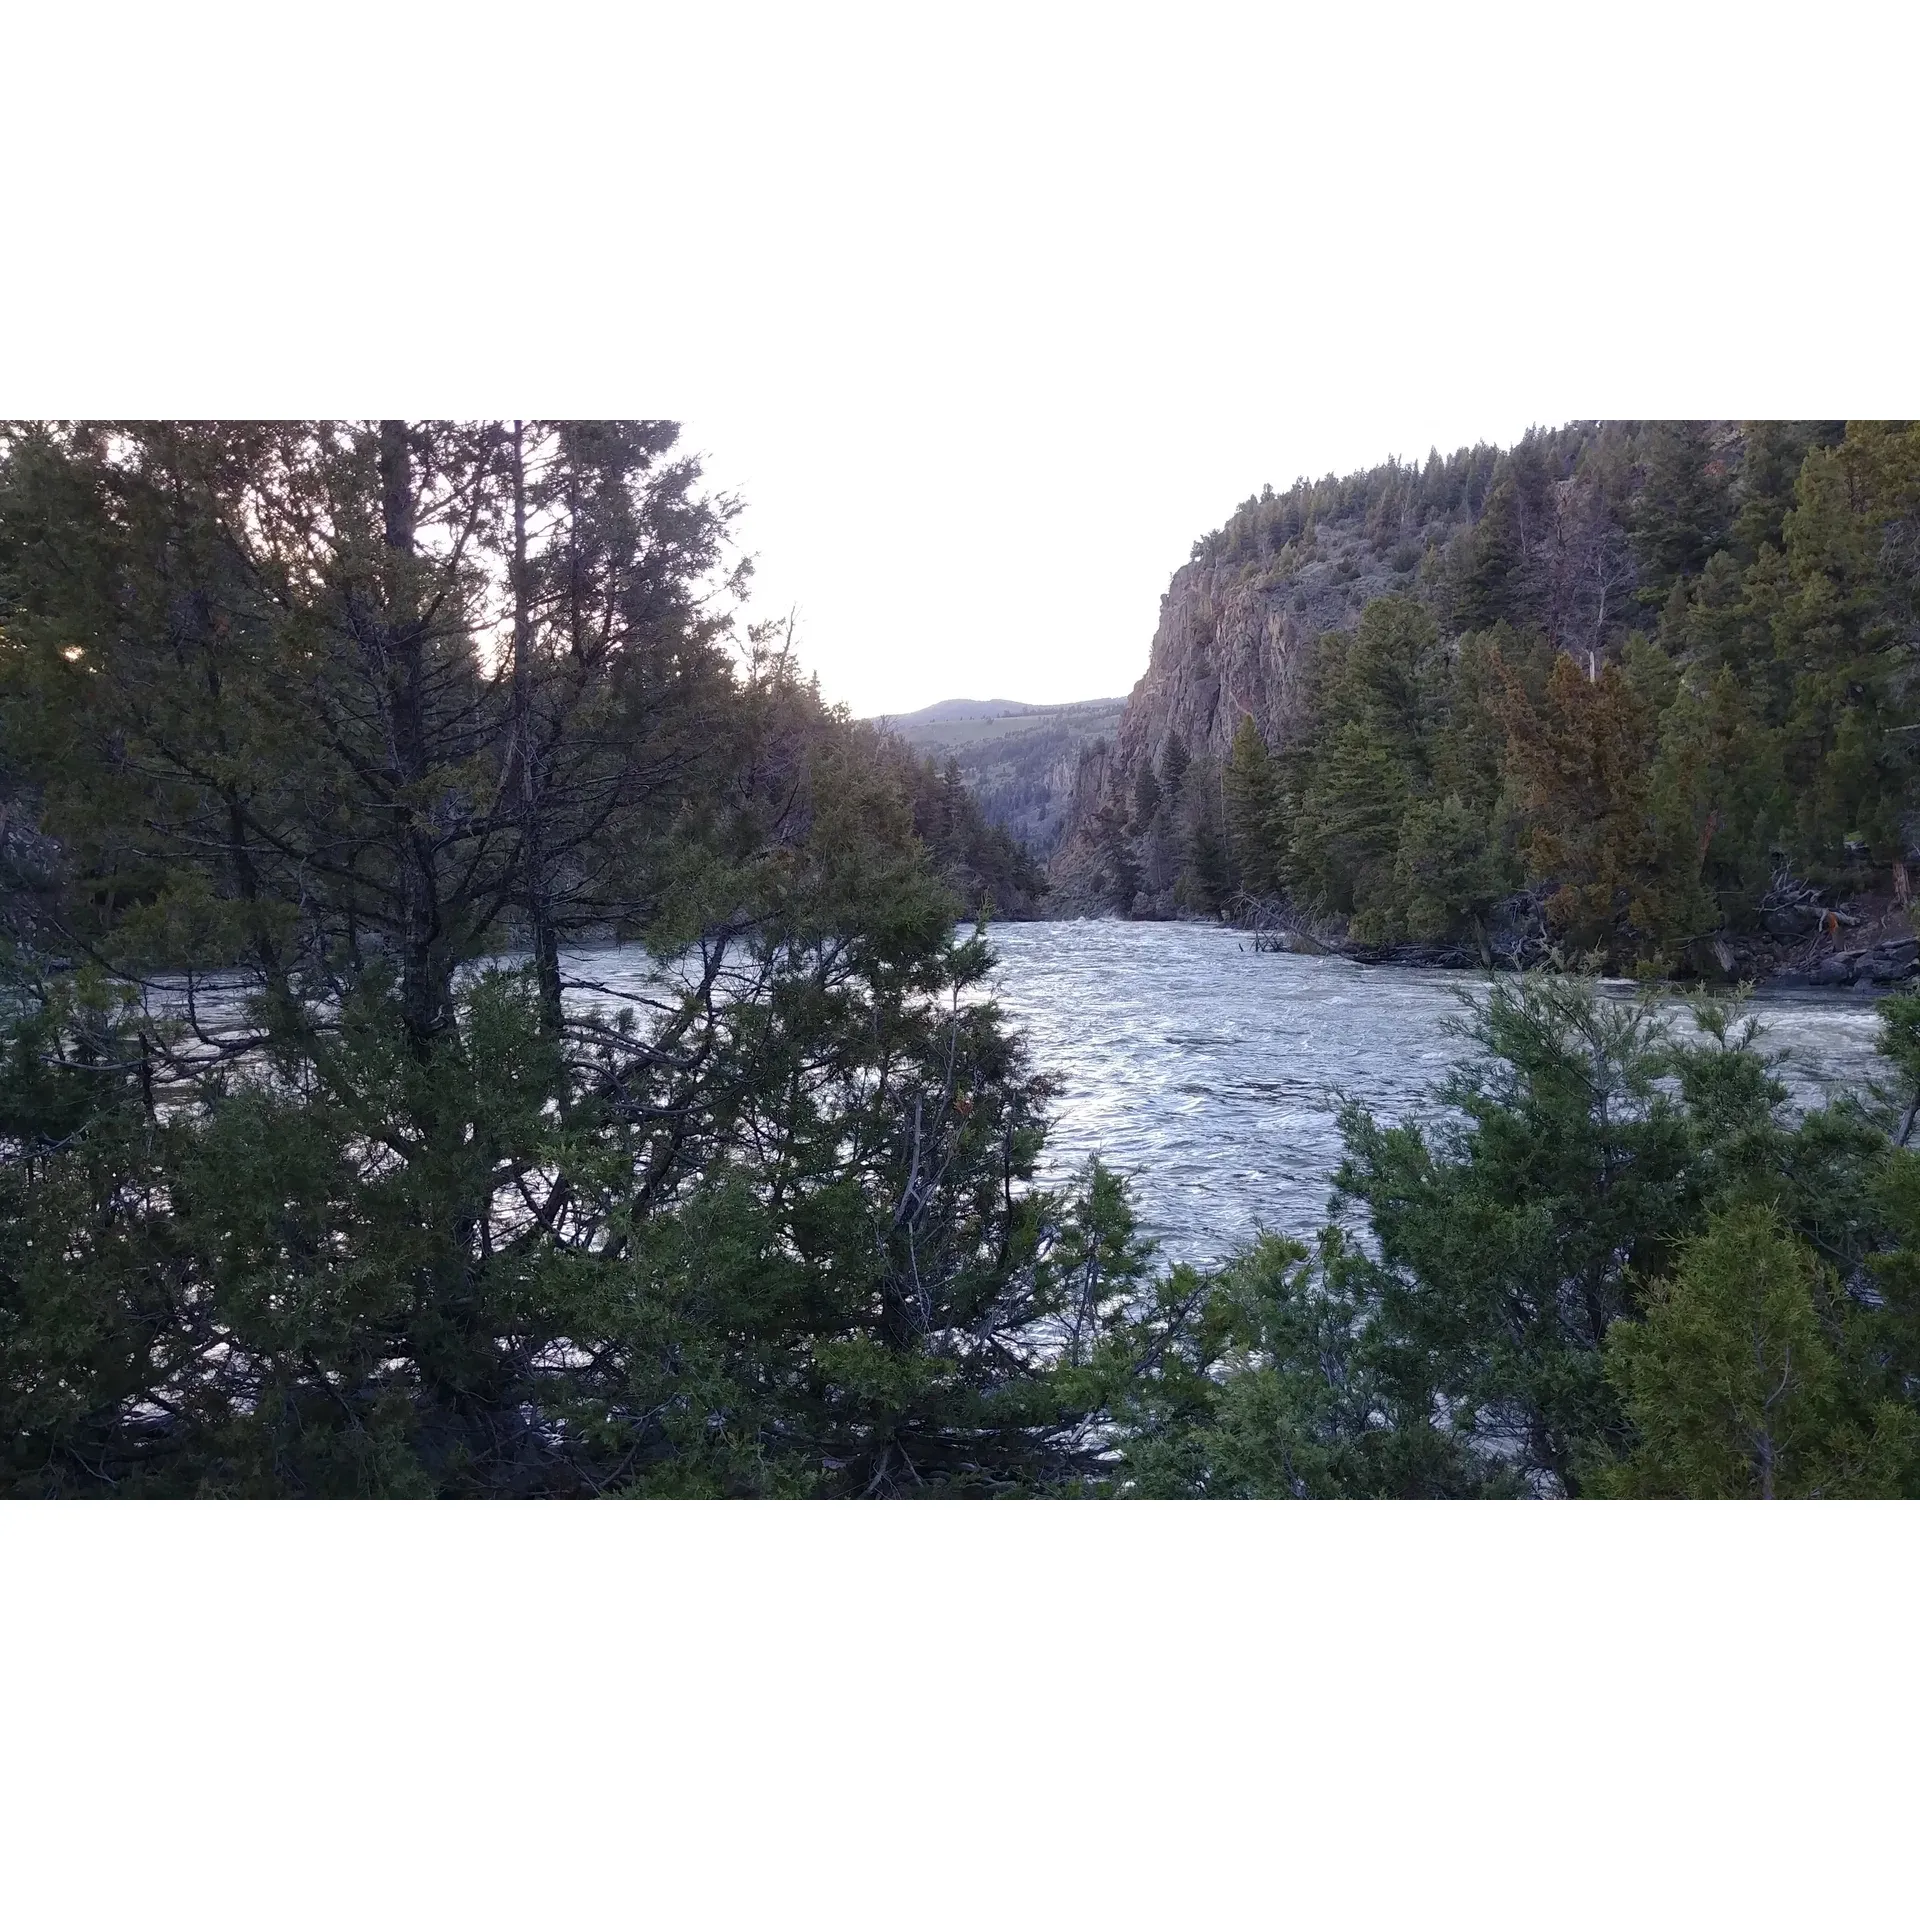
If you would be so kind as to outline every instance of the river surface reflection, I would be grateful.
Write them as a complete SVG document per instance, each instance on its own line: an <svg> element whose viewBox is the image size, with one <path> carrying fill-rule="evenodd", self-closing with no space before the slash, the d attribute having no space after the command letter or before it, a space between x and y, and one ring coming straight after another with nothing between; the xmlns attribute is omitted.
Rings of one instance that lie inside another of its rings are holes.
<svg viewBox="0 0 1920 1920"><path fill-rule="evenodd" d="M1443 1026L1474 977L1445 971L1370 967L1339 959L1253 952L1248 936L1210 925L1076 921L996 924L989 936L1001 959L992 977L993 995L1027 1036L1035 1065L1062 1082L1044 1167L1048 1181L1063 1179L1094 1149L1130 1178L1142 1220L1172 1258L1215 1259L1261 1226L1308 1235L1322 1222L1339 1147L1332 1106L1345 1093L1390 1120L1433 1111L1432 1090L1468 1049ZM1756 1000L1768 1050L1788 1052L1780 1073L1798 1105L1820 1104L1838 1089L1862 1086L1874 1068L1877 1021L1867 995L1804 993Z"/></svg>
<svg viewBox="0 0 1920 1920"><path fill-rule="evenodd" d="M1456 972L1364 966L1346 960L1254 952L1248 935L1202 923L1058 922L995 924L989 937L999 959L986 988L1027 1038L1033 1065L1060 1083L1040 1176L1050 1185L1065 1181L1094 1150L1129 1178L1142 1222L1169 1258L1216 1260L1262 1226L1306 1237L1322 1223L1340 1148L1333 1108L1346 1093L1387 1121L1436 1112L1433 1091L1469 1048L1445 1029L1476 977ZM1866 1085L1876 1068L1874 999L1865 993L1806 991L1756 999L1766 1050L1787 1055L1778 1073L1801 1108ZM675 971L636 946L570 949L563 957L571 1005L610 1015L629 1008L642 1023L673 1003ZM239 1025L246 989L216 975L200 983L196 1006L210 1028ZM155 1011L186 1012L183 982L150 993Z"/></svg>

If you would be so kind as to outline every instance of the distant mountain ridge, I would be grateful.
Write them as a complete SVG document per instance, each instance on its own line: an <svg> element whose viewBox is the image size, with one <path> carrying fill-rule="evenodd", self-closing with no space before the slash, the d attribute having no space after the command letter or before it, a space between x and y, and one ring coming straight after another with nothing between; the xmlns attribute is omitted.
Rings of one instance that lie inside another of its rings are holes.
<svg viewBox="0 0 1920 1920"><path fill-rule="evenodd" d="M951 721L999 717L1033 710L1029 703L1007 700L957 699L941 700L911 713L874 716L873 723L896 729Z"/></svg>
<svg viewBox="0 0 1920 1920"><path fill-rule="evenodd" d="M909 713L876 715L867 723L903 735L932 729L1014 718L1040 719L1069 717L1124 708L1127 695L1117 695L1076 702L1056 703L1034 703L1002 699L946 699Z"/></svg>
<svg viewBox="0 0 1920 1920"><path fill-rule="evenodd" d="M1083 701L1046 705L1007 700L951 698L907 714L877 716L867 723L943 769L950 760L989 824L1000 826L1043 863L1058 845L1070 811L1082 761L1112 742L1127 702L1123 695Z"/></svg>

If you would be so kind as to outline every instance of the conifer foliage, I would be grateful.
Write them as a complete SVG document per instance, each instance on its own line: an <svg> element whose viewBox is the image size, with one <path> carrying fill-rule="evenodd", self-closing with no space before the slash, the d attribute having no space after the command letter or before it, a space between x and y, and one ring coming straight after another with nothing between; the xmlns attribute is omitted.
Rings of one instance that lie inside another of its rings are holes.
<svg viewBox="0 0 1920 1920"><path fill-rule="evenodd" d="M1474 516L1464 551L1428 546L1317 655L1304 742L1239 729L1223 765L1169 735L1099 824L1116 906L1164 893L1205 914L1269 887L1346 918L1357 937L1489 940L1513 888L1544 904L1562 965L1490 980L1460 1015L1474 1052L1425 1126L1346 1109L1334 1214L1313 1245L1264 1237L1213 1273L1156 1268L1119 1177L1096 1160L1060 1191L1037 1184L1050 1092L987 993L992 949L955 920L1029 897L1038 877L945 777L822 705L769 630L735 630L729 503L705 493L670 424L497 421L20 427L0 458L0 1491L17 1495L1840 1495L1920 1492L1920 992L1885 999L1880 1083L1796 1122L1754 1022L1704 999L1685 1022L1595 983L1575 954L1653 963L1746 913L1804 914L1806 890L1901 857L1912 834L1919 441L1906 427L1744 429L1567 439L1390 474L1368 512L1385 542L1430 498ZM1318 493L1250 502L1222 551L1309 542Z"/></svg>
<svg viewBox="0 0 1920 1920"><path fill-rule="evenodd" d="M1755 1022L1724 1001L1699 1003L1691 1023L1573 976L1539 973L1499 980L1461 1016L1477 1052L1442 1091L1444 1119L1388 1126L1350 1105L1334 1216L1313 1247L1265 1235L1211 1276L1176 1268L1154 1308L1167 1351L1124 1395L1122 1486L1159 1497L1551 1496L1836 1497L1920 1494L1920 1350L1911 1247L1919 1223L1911 1118L1920 1095L1920 993L1885 1001L1886 1103L1849 1098L1795 1123Z"/></svg>
<svg viewBox="0 0 1920 1920"><path fill-rule="evenodd" d="M1305 568L1340 550L1342 570L1390 568L1370 599L1307 643L1306 694L1288 731L1262 738L1247 722L1221 770L1228 888L1247 904L1280 901L1343 924L1360 947L1428 941L1483 957L1494 910L1544 916L1544 940L1644 974L1699 971L1715 937L1760 935L1781 874L1828 901L1897 894L1920 834L1920 429L1899 423L1659 423L1582 425L1531 435L1504 455L1486 448L1261 495L1195 550L1262 594L1284 596Z"/></svg>
<svg viewBox="0 0 1920 1920"><path fill-rule="evenodd" d="M0 1119L0 1485L16 1493L992 1492L1074 1482L1100 1452L1076 1350L1113 1315L1112 1248L1088 1222L1104 1192L1044 1196L1030 1186L1047 1091L979 991L988 949L953 935L958 902L934 862L962 871L980 822L944 785L938 823L915 835L916 789L875 739L822 709L769 634L732 632L727 502L705 494L669 423L514 422L28 427L10 435L0 479L0 740L8 779ZM654 984L642 993L601 982L595 956L613 939L645 943Z"/></svg>

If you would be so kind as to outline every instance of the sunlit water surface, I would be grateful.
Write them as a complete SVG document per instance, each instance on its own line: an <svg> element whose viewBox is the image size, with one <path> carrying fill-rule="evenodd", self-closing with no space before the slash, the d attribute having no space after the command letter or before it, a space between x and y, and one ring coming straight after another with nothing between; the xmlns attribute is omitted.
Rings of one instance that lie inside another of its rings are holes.
<svg viewBox="0 0 1920 1920"><path fill-rule="evenodd" d="M1067 1180L1095 1150L1130 1179L1139 1216L1169 1257L1202 1262L1220 1257L1261 1226L1308 1236L1322 1223L1340 1150L1334 1107L1350 1095L1387 1122L1437 1112L1433 1091L1470 1048L1445 1028L1475 979L1457 972L1365 966L1338 959L1254 952L1248 936L1206 924L1075 921L996 924L989 936L999 958L987 989L1027 1038L1033 1065L1060 1085L1040 1174L1050 1185ZM1765 1049L1786 1054L1779 1073L1800 1108L1866 1085L1876 1068L1874 999L1867 994L1805 992L1757 999ZM629 1006L642 1024L673 1001L666 969L636 946L575 949L563 956L573 1004L611 1014ZM238 1019L241 991L210 980L201 998L202 1017L217 1027ZM156 996L184 1012L181 990Z"/></svg>
<svg viewBox="0 0 1920 1920"><path fill-rule="evenodd" d="M1332 1109L1339 1095L1353 1096L1385 1120L1433 1112L1432 1091L1469 1047L1444 1029L1474 977L1438 970L1367 967L1346 960L1254 952L1246 935L1208 925L1077 921L997 924L989 936L1000 957L991 990L1012 1021L1027 1033L1035 1066L1062 1082L1043 1168L1050 1180L1066 1178L1094 1150L1130 1177L1144 1222L1172 1258L1216 1258L1260 1226L1305 1235L1321 1224L1340 1147ZM1789 1054L1779 1072L1798 1106L1823 1103L1836 1090L1864 1085L1875 1064L1873 1002L1866 994L1809 994L1758 999L1766 1049Z"/></svg>

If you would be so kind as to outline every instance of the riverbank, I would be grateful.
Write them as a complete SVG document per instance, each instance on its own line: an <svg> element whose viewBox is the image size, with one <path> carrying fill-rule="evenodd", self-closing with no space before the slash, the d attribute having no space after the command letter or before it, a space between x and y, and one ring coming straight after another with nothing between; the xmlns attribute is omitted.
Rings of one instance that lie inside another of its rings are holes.
<svg viewBox="0 0 1920 1920"><path fill-rule="evenodd" d="M1890 896L1861 896L1833 907L1807 902L1767 909L1768 927L1749 933L1718 932L1696 938L1658 978L1679 988L1696 985L1883 991L1920 983L1920 937L1909 909ZM1238 910L1214 919L1197 916L1134 921L1115 915L1072 916L1121 924L1219 925L1249 938L1255 950L1349 960L1361 966L1463 972L1515 972L1558 963L1565 957L1546 923L1543 894L1521 894L1498 904L1479 927L1477 940L1366 944L1349 939L1342 922L1305 915L1282 901L1244 902Z"/></svg>

